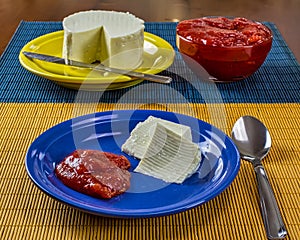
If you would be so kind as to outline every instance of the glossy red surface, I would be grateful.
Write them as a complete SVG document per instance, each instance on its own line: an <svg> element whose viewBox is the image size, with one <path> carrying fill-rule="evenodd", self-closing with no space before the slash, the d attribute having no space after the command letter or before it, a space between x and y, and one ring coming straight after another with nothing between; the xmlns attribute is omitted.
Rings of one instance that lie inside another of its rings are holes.
<svg viewBox="0 0 300 240"><path fill-rule="evenodd" d="M272 45L272 33L267 27L260 23L250 21L244 18L229 19L221 17L216 18L205 18L186 20L179 23L177 27L177 46L189 66L196 72L194 61L198 62L206 71L218 81L224 82L241 80L251 75L261 66L270 50Z"/></svg>
<svg viewBox="0 0 300 240"><path fill-rule="evenodd" d="M65 158L65 159L56 166L55 171L58 178L67 186L75 190L95 197L104 198L111 198L124 192L130 187L130 173L126 169L130 168L130 163L125 157L110 153L103 152L95 150L76 150Z"/></svg>

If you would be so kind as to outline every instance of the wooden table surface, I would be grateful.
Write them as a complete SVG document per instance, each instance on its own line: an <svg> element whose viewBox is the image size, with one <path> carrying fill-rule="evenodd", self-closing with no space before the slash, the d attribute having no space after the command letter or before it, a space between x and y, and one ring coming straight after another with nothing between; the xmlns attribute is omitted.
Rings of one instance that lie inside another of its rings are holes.
<svg viewBox="0 0 300 240"><path fill-rule="evenodd" d="M1 24L0 33L0 53L2 53L16 29L21 20L34 21L60 21L66 16L70 14L81 10L96 9L124 11L128 11L147 21L174 21L205 16L214 16L218 15L233 16L241 16L259 21L269 21L275 23L292 51L299 62L300 60L300 33L299 29L300 17L299 11L300 7L300 0L254 0L250 1L232 0L226 0L222 1L214 0L151 0L146 2L138 0L89 0L85 1L81 0L45 0L41 1L33 0L1 0L0 9L0 20Z"/></svg>

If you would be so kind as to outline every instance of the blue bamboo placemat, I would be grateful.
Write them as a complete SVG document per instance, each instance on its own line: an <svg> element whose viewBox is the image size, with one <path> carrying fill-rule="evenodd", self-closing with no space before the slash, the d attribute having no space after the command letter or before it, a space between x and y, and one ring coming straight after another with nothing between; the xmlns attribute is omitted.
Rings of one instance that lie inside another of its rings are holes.
<svg viewBox="0 0 300 240"><path fill-rule="evenodd" d="M187 102L194 103L209 103L207 102L220 103L299 103L300 99L300 68L299 64L285 42L280 33L274 24L269 22L264 23L273 31L274 37L273 46L265 62L259 70L253 75L243 81L226 84L214 84L207 82L200 81L188 68L177 51L174 63L171 67L160 74L164 75L168 75L173 78L173 82L169 85L155 84L144 82L139 85L119 90L103 92L80 92L80 96L78 99L78 91L61 87L49 80L35 75L29 72L20 65L18 58L19 52L24 45L31 40L42 35L63 29L61 22L30 22L22 21L0 59L1 80L0 85L0 102L32 102L59 103L66 102L71 103L77 101L95 101L115 103L121 101L132 103L166 102L175 103ZM145 30L161 37L168 41L176 50L175 35L176 23L166 22L147 22L145 25Z"/></svg>

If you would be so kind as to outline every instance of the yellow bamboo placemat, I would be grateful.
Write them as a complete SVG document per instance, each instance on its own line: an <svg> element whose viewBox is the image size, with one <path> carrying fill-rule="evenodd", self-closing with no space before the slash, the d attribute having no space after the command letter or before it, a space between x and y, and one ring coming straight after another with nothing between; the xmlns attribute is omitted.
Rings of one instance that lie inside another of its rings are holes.
<svg viewBox="0 0 300 240"><path fill-rule="evenodd" d="M154 109L170 111L191 115L213 124L220 128L229 135L233 124L242 115L252 115L262 120L270 130L273 144L270 154L266 157L264 164L289 233L288 239L299 239L300 233L300 141L299 126L300 104L227 104L223 105L187 104L148 104L144 105L126 104L112 105L114 104L80 105L61 103L0 103L0 170L1 202L0 215L0 239L133 239L266 239L265 232L259 208L255 177L252 167L249 163L242 162L240 170L235 180L222 194L205 204L188 211L168 216L145 219L123 219L105 218L84 213L57 202L39 190L31 181L26 173L24 162L26 151L32 141L45 130L54 125L75 116L97 111L104 111L116 109Z"/></svg>

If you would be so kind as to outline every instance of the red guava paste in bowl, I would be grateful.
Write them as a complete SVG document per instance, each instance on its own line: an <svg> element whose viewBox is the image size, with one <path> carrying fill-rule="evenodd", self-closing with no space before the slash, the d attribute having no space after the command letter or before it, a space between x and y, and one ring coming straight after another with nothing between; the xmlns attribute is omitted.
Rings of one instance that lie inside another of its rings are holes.
<svg viewBox="0 0 300 240"><path fill-rule="evenodd" d="M213 77L215 81L224 82L238 81L247 77L254 73L264 62L271 48L273 36L271 30L261 23L242 18L210 17L204 17L202 18L185 20L178 23L176 31L176 44L184 59L190 67L193 65L192 69L196 66L192 64L192 59L197 62Z"/></svg>

